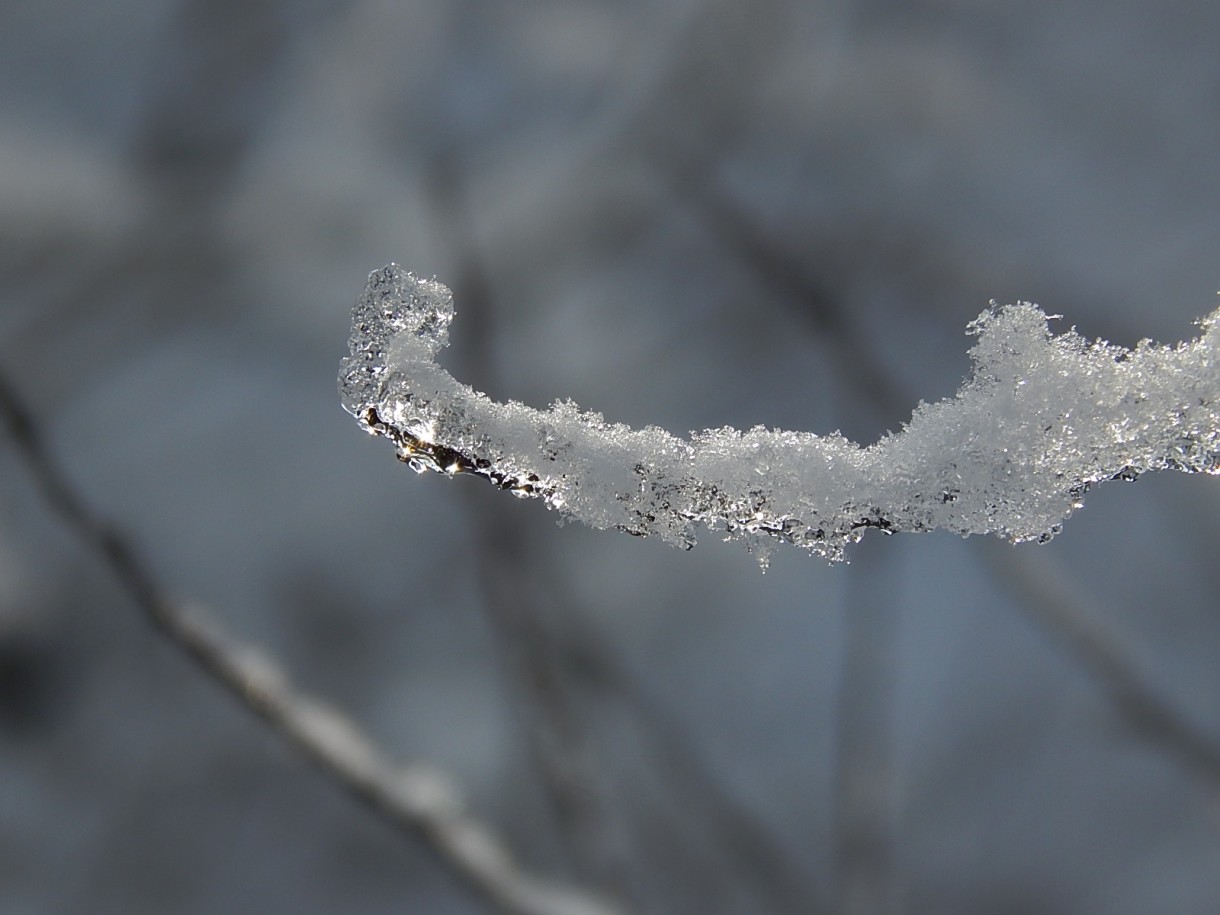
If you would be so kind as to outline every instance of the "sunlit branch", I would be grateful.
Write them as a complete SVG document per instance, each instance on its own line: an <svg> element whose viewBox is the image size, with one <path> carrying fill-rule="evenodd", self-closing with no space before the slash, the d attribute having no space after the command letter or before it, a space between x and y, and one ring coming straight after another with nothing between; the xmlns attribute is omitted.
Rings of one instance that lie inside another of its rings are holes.
<svg viewBox="0 0 1220 915"><path fill-rule="evenodd" d="M456 380L434 360L447 341L454 306L448 288L391 265L374 272L353 313L353 332L340 380L344 405L367 431L393 440L399 457L420 472L477 475L520 497L542 498L548 506L596 528L612 528L690 548L701 526L745 542L764 556L772 543L788 543L835 560L870 527L888 533L946 529L963 535L993 533L1015 541L1051 539L1095 483L1163 469L1215 473L1220 445L1220 370L1213 356L1218 327L1215 315L1203 323L1204 333L1193 342L1172 347L1142 343L1134 349L1087 341L1073 331L1051 335L1047 316L1031 304L993 307L971 323L973 375L954 398L918 406L902 430L864 448L838 435L725 427L680 438L654 426L635 430L561 400L542 411L511 401L500 404Z"/></svg>

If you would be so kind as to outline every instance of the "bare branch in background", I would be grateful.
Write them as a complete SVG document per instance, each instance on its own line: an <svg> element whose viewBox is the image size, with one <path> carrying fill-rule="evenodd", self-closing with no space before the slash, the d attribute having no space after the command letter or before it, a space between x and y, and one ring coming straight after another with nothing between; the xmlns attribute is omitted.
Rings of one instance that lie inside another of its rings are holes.
<svg viewBox="0 0 1220 915"><path fill-rule="evenodd" d="M544 599L544 589L525 575L527 552L521 543L522 532L499 511L467 497L467 506L480 542L474 560L483 596L483 609L494 636L504 674L516 692L528 749L551 803L565 848L574 860L579 874L620 899L635 898L626 845L611 807L607 775L591 745L586 718L578 708L559 647L554 602ZM458 262L458 272L474 318L466 363L490 383L495 381L492 288L483 269L465 198L459 155L453 152L430 159L424 183L433 198L433 225Z"/></svg>
<svg viewBox="0 0 1220 915"><path fill-rule="evenodd" d="M534 755L558 810L563 830L589 873L621 897L639 899L640 850L630 835L624 806L612 803L610 780L578 705L580 687L625 707L639 731L653 772L661 779L665 799L682 812L670 844L717 846L705 849L716 861L700 858L699 865L710 873L697 889L722 897L725 889L714 879L739 870L760 903L775 911L821 912L825 907L805 873L754 815L728 795L707 770L704 757L683 738L681 723L671 718L623 665L598 633L592 631L556 578L538 567L547 557L528 548L528 532L467 491L483 545L477 552L488 614L509 672L514 675L528 711ZM470 332L464 335L462 371L496 387L492 288L482 261L455 155L432 161L425 183L434 196L433 225L457 261L454 284L461 292Z"/></svg>
<svg viewBox="0 0 1220 915"><path fill-rule="evenodd" d="M1089 600L1049 556L1010 549L990 541L972 540L996 581L1018 597L1018 610L1051 631L1104 690L1111 703L1134 732L1184 763L1211 785L1220 787L1220 746L1159 697L1137 670L1129 654L1100 621L1102 614L1089 608ZM845 319L824 313L835 307L825 294L825 285L806 275L804 266L796 261L746 209L731 202L707 182L692 180L679 185L683 198L692 204L694 212L706 221L710 233L768 284L787 293L784 301L800 306L801 314L813 314L819 330L831 336L835 343L830 351L844 353L872 381L861 390L880 410L893 411L898 388L858 335L848 331Z"/></svg>
<svg viewBox="0 0 1220 915"><path fill-rule="evenodd" d="M849 567L842 666L837 695L834 882L836 910L844 915L881 915L894 907L893 847L895 810L893 713L899 615L893 581L863 563ZM887 417L900 415L906 401L897 383L874 356L868 339L854 327L842 303L843 278L796 259L765 230L748 210L720 188L709 173L710 165L690 156L676 157L661 150L652 160L672 193L695 217L713 241L731 253L783 302L801 325L817 337L840 377L852 379L848 392L862 404Z"/></svg>
<svg viewBox="0 0 1220 915"><path fill-rule="evenodd" d="M299 690L275 661L257 649L231 639L204 610L172 599L122 532L88 506L43 443L36 417L4 376L0 374L0 417L47 503L89 549L102 560L151 623L329 779L399 830L425 843L448 871L498 909L516 915L613 915L620 910L610 902L525 872L493 829L466 810L462 798L446 776L428 767L395 763L350 718L328 704Z"/></svg>
<svg viewBox="0 0 1220 915"><path fill-rule="evenodd" d="M978 546L985 563L995 577L1021 598L1021 609L1057 633L1085 669L1103 687L1120 716L1136 734L1176 758L1220 791L1220 741L1207 736L1158 694L1139 671L1133 658L1102 621L1104 614L1052 557L1027 551L997 550L995 543Z"/></svg>
<svg viewBox="0 0 1220 915"><path fill-rule="evenodd" d="M909 408L898 385L871 355L867 339L855 328L839 303L842 283L820 268L813 268L790 253L758 223L757 219L730 195L725 194L709 174L710 164L699 165L698 160L661 153L652 158L656 171L674 195L689 210L716 243L734 255L766 285L783 297L800 322L822 339L833 342L825 351L836 366L840 377L852 379L852 391L887 415L901 415L901 411Z"/></svg>
<svg viewBox="0 0 1220 915"><path fill-rule="evenodd" d="M861 563L849 569L844 614L843 659L836 700L835 801L835 911L840 915L885 915L895 911L894 834L897 813L895 777L895 697L898 663L900 608L898 590L901 586L892 569L877 569L875 563ZM861 546L876 555L885 545L873 542Z"/></svg>

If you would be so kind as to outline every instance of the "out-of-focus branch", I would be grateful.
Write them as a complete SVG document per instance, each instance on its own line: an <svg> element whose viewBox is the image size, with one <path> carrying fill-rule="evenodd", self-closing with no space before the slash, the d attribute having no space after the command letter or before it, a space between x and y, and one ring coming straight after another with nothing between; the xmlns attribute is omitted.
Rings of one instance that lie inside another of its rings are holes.
<svg viewBox="0 0 1220 915"><path fill-rule="evenodd" d="M843 627L842 669L838 685L836 734L835 911L840 915L884 915L895 911L894 837L896 801L895 772L895 703L900 631L900 608L894 574L860 563L849 570ZM886 546L874 540L860 545L875 555Z"/></svg>
<svg viewBox="0 0 1220 915"><path fill-rule="evenodd" d="M677 199L686 206L714 241L732 253L764 283L780 294L794 309L794 313L819 336L834 342L826 352L836 363L841 377L853 379L853 388L861 398L890 416L907 407L898 386L880 364L869 356L869 346L861 333L855 328L837 302L842 296L831 279L816 272L781 245L746 208L720 188L709 172L710 166L690 157L677 158L668 150L659 150L653 160L657 173Z"/></svg>
<svg viewBox="0 0 1220 915"><path fill-rule="evenodd" d="M1171 754L1215 787L1220 789L1220 743L1203 733L1156 693L1139 672L1137 664L1101 621L1102 613L1093 607L1094 601L1077 586L1052 557L1025 550L1002 550L997 543L976 545L992 574L1023 598L1022 607L1058 634L1081 663L1105 690L1119 713L1134 732Z"/></svg>
<svg viewBox="0 0 1220 915"><path fill-rule="evenodd" d="M446 868L498 909L517 915L612 915L619 910L607 901L524 872L492 828L468 812L458 791L443 774L422 765L405 766L392 761L352 720L334 707L299 690L275 661L256 648L232 640L202 608L173 600L123 533L87 505L44 444L37 419L5 377L0 374L0 418L49 506L59 515L84 544L104 562L149 621L205 671L341 788L400 830L424 842Z"/></svg>
<svg viewBox="0 0 1220 915"><path fill-rule="evenodd" d="M846 620L837 716L835 904L839 913L880 915L892 909L892 873L894 657L897 649L898 612L888 578L865 574L863 565L848 571L852 595ZM854 328L840 303L842 296L833 277L823 276L798 260L765 231L749 211L721 189L709 173L710 166L688 156L679 161L661 149L655 159L659 173L677 199L689 209L712 240L732 253L762 282L769 285L811 331L827 342L826 351L843 377L853 379L851 394L885 417L898 415L905 401L896 383L873 356L865 338Z"/></svg>
<svg viewBox="0 0 1220 915"><path fill-rule="evenodd" d="M487 507L467 491L467 500L481 546L476 553L476 569L484 599L483 605L507 677L518 694L528 747L555 814L563 844L572 857L581 878L622 899L632 899L631 866L613 812L606 775L590 743L589 728L576 703L558 645L554 603L545 599L546 590L524 573L528 564L521 531L497 508ZM490 382L495 380L493 296L470 217L460 156L448 154L431 159L425 181L433 200L433 224L458 261L458 275L472 319L465 363Z"/></svg>
<svg viewBox="0 0 1220 915"><path fill-rule="evenodd" d="M803 871L750 811L737 803L707 770L703 756L684 739L681 726L650 696L646 696L637 680L578 613L564 612L561 621L551 608L572 609L572 598L555 579L540 587L536 577L539 554L531 555L523 530L509 526L508 515L488 512L484 503L469 499L484 546L478 551L489 617L498 635L502 652L530 705L535 755L572 844L585 859L586 867L610 889L627 899L637 881L632 873L640 858L624 854L625 825L611 815L608 780L575 703L580 685L625 706L642 732L649 755L663 775L667 797L684 811L681 825L691 831L680 841L689 846L692 832L702 841L721 844L733 869L746 874L767 910L817 912L826 907ZM461 293L463 315L468 319L462 372L481 384L495 386L493 291L476 237L457 157L446 155L431 163L425 182L434 197L433 224L457 260L454 285ZM715 894L719 888L710 880L706 890Z"/></svg>
<svg viewBox="0 0 1220 915"><path fill-rule="evenodd" d="M972 542L997 580L1020 597L1020 610L1056 635L1091 676L1104 688L1109 699L1133 731L1184 763L1213 786L1220 786L1220 743L1208 737L1156 694L1118 641L1099 622L1101 614L1089 611L1087 600L1049 558L977 538ZM765 281L788 293L786 299L836 341L832 351L845 355L867 380L860 391L878 408L890 412L901 400L885 369L842 318L833 313L834 306L824 284L819 282L743 207L735 203L698 172L684 177L662 162L662 169L714 238Z"/></svg>

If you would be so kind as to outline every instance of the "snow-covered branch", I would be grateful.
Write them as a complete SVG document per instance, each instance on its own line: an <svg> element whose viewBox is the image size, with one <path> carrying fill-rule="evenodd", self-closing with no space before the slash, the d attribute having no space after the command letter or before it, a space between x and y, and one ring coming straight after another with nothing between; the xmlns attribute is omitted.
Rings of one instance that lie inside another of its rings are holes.
<svg viewBox="0 0 1220 915"><path fill-rule="evenodd" d="M1220 368L1214 356L1220 337L1220 310L1201 322L1203 334L1190 343L1162 347L1145 340L1132 349L1086 340L1073 330L1053 336L1045 314L1029 303L992 307L971 324L973 374L954 398L918 406L903 428L864 448L840 436L764 429L712 429L681 438L653 426L633 430L561 399L544 411L511 401L501 404L457 381L435 362L454 314L451 291L391 264L373 273L353 312L353 332L339 381L344 406L369 432L391 438L400 457L418 471L479 475L518 496L542 498L549 507L595 528L612 528L690 548L701 525L757 550L764 561L772 543L789 543L831 559L841 559L844 546L872 527L887 533L947 529L964 535L994 533L1015 541L1051 538L1094 483L1162 469L1220 473Z"/></svg>

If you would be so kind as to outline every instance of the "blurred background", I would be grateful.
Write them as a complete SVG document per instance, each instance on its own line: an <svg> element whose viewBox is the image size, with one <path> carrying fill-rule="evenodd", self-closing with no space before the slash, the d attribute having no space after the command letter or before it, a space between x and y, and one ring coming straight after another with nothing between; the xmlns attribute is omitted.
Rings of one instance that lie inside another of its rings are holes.
<svg viewBox="0 0 1220 915"><path fill-rule="evenodd" d="M950 396L969 369L965 325L993 300L1034 300L1089 338L1187 340L1220 289L1220 6L1196 0L1120 3L877 2L281 0L6 0L0 4L0 367L30 404L49 443L92 504L126 529L169 590L208 607L230 630L278 657L304 687L339 703L395 756L442 767L531 870L608 893L644 913L1200 913L1220 911L1220 490L1212 479L1164 475L1099 488L1049 547L930 535L866 538L840 567L781 549L764 576L750 554L707 533L693 552L572 526L473 480L415 476L340 410L335 382L353 303L370 271L392 260L453 286L458 312L445 362L463 382L538 406L565 396L616 421L685 430L759 424L874 439L901 424L918 401ZM0 909L7 913L478 913L494 911L414 843L351 802L149 628L110 575L45 508L8 439L0 437Z"/></svg>

